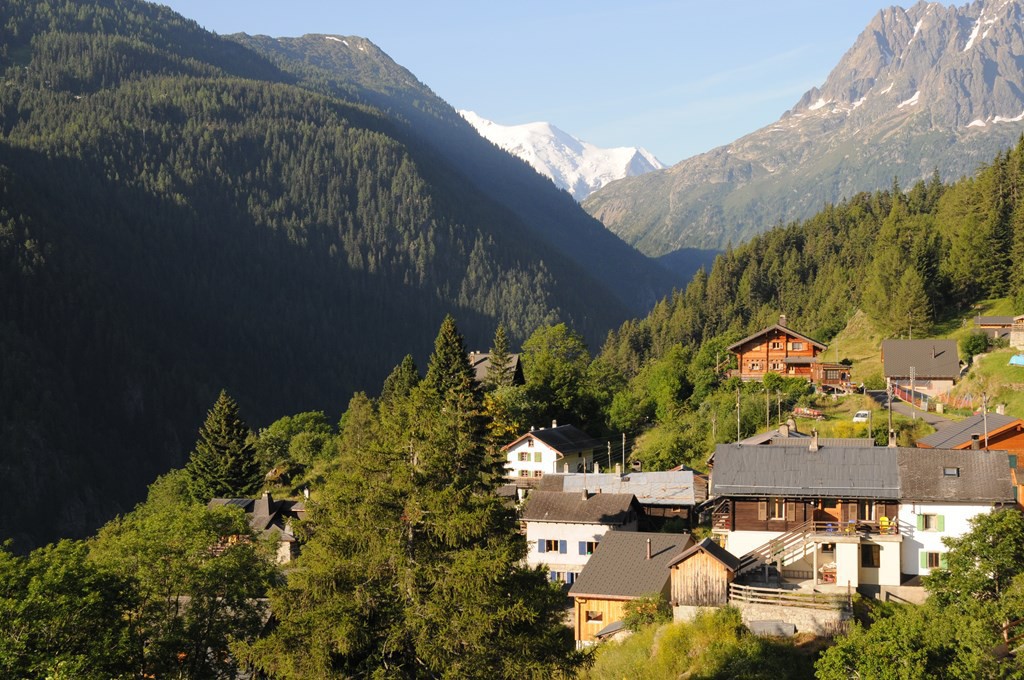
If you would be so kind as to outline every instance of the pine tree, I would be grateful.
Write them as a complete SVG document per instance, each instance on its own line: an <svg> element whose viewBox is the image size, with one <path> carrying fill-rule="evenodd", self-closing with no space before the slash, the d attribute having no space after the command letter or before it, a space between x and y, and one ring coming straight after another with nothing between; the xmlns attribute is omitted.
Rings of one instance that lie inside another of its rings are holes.
<svg viewBox="0 0 1024 680"><path fill-rule="evenodd" d="M263 480L262 472L253 447L248 440L249 429L239 415L238 405L223 389L199 431L197 441L186 468L189 479L189 491L196 501L203 503L218 497L249 497L259 491Z"/></svg>

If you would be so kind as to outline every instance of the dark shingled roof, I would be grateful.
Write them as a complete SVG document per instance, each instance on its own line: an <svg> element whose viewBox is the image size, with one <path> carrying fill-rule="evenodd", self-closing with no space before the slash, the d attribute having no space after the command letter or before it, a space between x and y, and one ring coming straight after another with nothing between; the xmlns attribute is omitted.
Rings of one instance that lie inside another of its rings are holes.
<svg viewBox="0 0 1024 680"><path fill-rule="evenodd" d="M903 448L898 450L899 468L903 499L909 501L976 502L1009 503L1014 502L1008 455L1005 451L933 449L919 448ZM957 474L946 475L946 469L957 470Z"/></svg>
<svg viewBox="0 0 1024 680"><path fill-rule="evenodd" d="M506 445L502 450L507 450L525 438L532 437L536 438L563 455L583 451L589 451L602 444L580 429L572 425L561 425L555 427L538 429L524 434L511 443Z"/></svg>
<svg viewBox="0 0 1024 680"><path fill-rule="evenodd" d="M936 432L917 441L918 446L928 448L956 449L970 444L972 434L979 434L983 446L985 431L985 422L986 418L982 415L977 415L958 422L952 422L943 426ZM987 416L988 432L990 434L1016 423L1024 424L1019 418L989 412Z"/></svg>
<svg viewBox="0 0 1024 680"><path fill-rule="evenodd" d="M483 383L487 378L491 369L491 357L490 353L478 352L471 352L468 357L471 367L474 372L474 378L477 383ZM512 372L513 384L524 384L523 375L520 360L520 354L510 354L508 365Z"/></svg>
<svg viewBox="0 0 1024 680"><path fill-rule="evenodd" d="M612 531L605 534L569 592L569 596L617 599L631 599L661 592L665 589L670 577L669 563L693 543L690 534L648 533L621 531ZM646 558L648 538L651 542L651 559Z"/></svg>
<svg viewBox="0 0 1024 680"><path fill-rule="evenodd" d="M265 493L260 498L254 499L226 498L215 498L209 501L207 506L210 510L216 507L230 506L239 507L245 512L250 525L254 530L265 534L275 529L283 531L290 519L302 519L305 514L304 502L288 500L274 500L270 493Z"/></svg>
<svg viewBox="0 0 1024 680"><path fill-rule="evenodd" d="M724 565L729 570L735 572L738 568L740 564L740 558L734 555L719 545L710 538L705 538L699 543L685 551L670 562L669 567L674 566L684 561L693 555L702 551L714 558Z"/></svg>
<svg viewBox="0 0 1024 680"><path fill-rule="evenodd" d="M733 351L750 341L768 333L774 330L778 330L812 344L821 350L825 350L825 345L809 337L782 325L778 324L773 324L729 346L726 351Z"/></svg>
<svg viewBox="0 0 1024 680"><path fill-rule="evenodd" d="M594 524L617 526L626 523L635 500L633 494L591 493L585 501L581 491L570 492L544 491L534 490L528 496L520 517L525 521L537 521Z"/></svg>
<svg viewBox="0 0 1024 680"><path fill-rule="evenodd" d="M871 446L866 438L862 447L821 447L816 451L810 451L807 441L789 446L742 446L734 444L720 444L715 449L711 494L715 496L798 496L895 499L899 498L899 477L895 448Z"/></svg>
<svg viewBox="0 0 1024 680"><path fill-rule="evenodd" d="M929 339L913 340L902 340L890 339L883 341L881 346L884 363L884 375L890 378L909 378L911 366L915 368L916 378L924 380L931 379L956 379L961 374L956 340Z"/></svg>

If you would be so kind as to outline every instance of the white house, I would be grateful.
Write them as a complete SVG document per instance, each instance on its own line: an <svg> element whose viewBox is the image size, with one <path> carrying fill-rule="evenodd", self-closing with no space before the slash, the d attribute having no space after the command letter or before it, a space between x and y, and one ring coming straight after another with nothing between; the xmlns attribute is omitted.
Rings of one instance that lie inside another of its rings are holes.
<svg viewBox="0 0 1024 680"><path fill-rule="evenodd" d="M526 560L530 566L546 565L550 569L551 579L571 584L582 570L604 535L611 531L637 531L639 507L633 494L593 493L588 491L574 492L535 491L530 492L520 518L524 522L529 550Z"/></svg>
<svg viewBox="0 0 1024 680"><path fill-rule="evenodd" d="M1008 454L1004 451L931 449L901 449L899 459L901 487L899 518L900 530L904 537L902 545L902 571L910 577L930 574L932 569L945 567L946 548L941 539L961 535L969 531L971 518L1000 506L1014 505Z"/></svg>
<svg viewBox="0 0 1024 680"><path fill-rule="evenodd" d="M532 487L543 475L558 472L593 472L594 455L596 451L603 450L603 442L597 440L573 425L558 425L554 421L551 428L532 429L501 449L506 455L506 476L520 487Z"/></svg>

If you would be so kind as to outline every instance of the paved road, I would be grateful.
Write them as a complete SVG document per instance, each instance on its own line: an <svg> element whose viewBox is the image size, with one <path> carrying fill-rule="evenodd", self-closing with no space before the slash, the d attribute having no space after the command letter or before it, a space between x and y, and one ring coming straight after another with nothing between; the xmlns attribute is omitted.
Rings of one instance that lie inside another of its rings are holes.
<svg viewBox="0 0 1024 680"><path fill-rule="evenodd" d="M893 411L907 417L912 417L915 413L916 416L937 429L952 421L940 415L930 412L925 412L919 409L913 407L908 403L899 400L894 398L892 406ZM887 395L885 390L868 390L867 394L885 408Z"/></svg>

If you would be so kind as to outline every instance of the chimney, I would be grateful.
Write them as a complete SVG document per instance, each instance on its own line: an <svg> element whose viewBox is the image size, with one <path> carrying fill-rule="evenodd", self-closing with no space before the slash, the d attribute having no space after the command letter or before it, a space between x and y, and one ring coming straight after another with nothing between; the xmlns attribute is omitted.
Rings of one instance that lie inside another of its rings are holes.
<svg viewBox="0 0 1024 680"><path fill-rule="evenodd" d="M888 448L896 448L896 434L895 430L889 430L888 437Z"/></svg>
<svg viewBox="0 0 1024 680"><path fill-rule="evenodd" d="M787 318L785 314L780 314L779 318L778 325L784 327L788 327L787 324Z"/></svg>
<svg viewBox="0 0 1024 680"><path fill-rule="evenodd" d="M535 430L535 428L532 424L530 427L530 432L534 432Z"/></svg>
<svg viewBox="0 0 1024 680"><path fill-rule="evenodd" d="M564 463L563 468L563 472L566 474L570 473L569 472L569 465L568 463Z"/></svg>
<svg viewBox="0 0 1024 680"><path fill-rule="evenodd" d="M269 516L273 501L271 494L268 492L264 492L263 496L255 501L253 514L259 516Z"/></svg>
<svg viewBox="0 0 1024 680"><path fill-rule="evenodd" d="M303 490L303 494L305 499L308 500L310 495L309 488L304 486Z"/></svg>
<svg viewBox="0 0 1024 680"><path fill-rule="evenodd" d="M553 419L551 425L552 428L556 428L558 425L557 420Z"/></svg>
<svg viewBox="0 0 1024 680"><path fill-rule="evenodd" d="M582 491L581 498L584 501L588 500L590 496L589 492L585 487Z"/></svg>
<svg viewBox="0 0 1024 680"><path fill-rule="evenodd" d="M652 556L652 548L651 539L647 537L646 544L646 560L650 560Z"/></svg>
<svg viewBox="0 0 1024 680"><path fill-rule="evenodd" d="M971 433L971 439L970 446L971 450L979 450L981 446L980 439L981 435L977 433Z"/></svg>
<svg viewBox="0 0 1024 680"><path fill-rule="evenodd" d="M789 428L788 424L781 424L778 429L780 438L789 438Z"/></svg>
<svg viewBox="0 0 1024 680"><path fill-rule="evenodd" d="M793 418L789 418L786 422L787 427L790 433L797 433L798 429L795 421Z"/></svg>
<svg viewBox="0 0 1024 680"><path fill-rule="evenodd" d="M595 462L593 466L593 471L596 475L600 473L600 465Z"/></svg>
<svg viewBox="0 0 1024 680"><path fill-rule="evenodd" d="M816 429L812 430L812 434L809 446L809 450L812 452L817 452L819 449L818 437L818 433Z"/></svg>
<svg viewBox="0 0 1024 680"><path fill-rule="evenodd" d="M615 474L621 476L622 472L621 464L616 462L615 467Z"/></svg>

